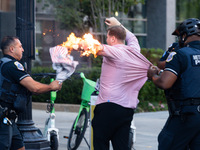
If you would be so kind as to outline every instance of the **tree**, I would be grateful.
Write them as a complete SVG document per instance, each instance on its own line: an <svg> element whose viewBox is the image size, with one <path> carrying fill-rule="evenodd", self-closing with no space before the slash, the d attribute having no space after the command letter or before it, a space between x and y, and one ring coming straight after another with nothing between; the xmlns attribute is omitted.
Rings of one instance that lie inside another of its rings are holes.
<svg viewBox="0 0 200 150"><path fill-rule="evenodd" d="M89 31L91 28L94 32L98 32L103 33L105 30L104 21L106 17L114 16L116 12L121 13L127 13L131 5L134 5L140 3L144 3L145 0L45 0L46 2L45 8L46 6L47 8L49 4L53 4L55 7L55 12L57 20L61 23L61 29L67 29L74 30L74 29L78 30L78 33L82 34ZM37 0L38 2L42 0Z"/></svg>

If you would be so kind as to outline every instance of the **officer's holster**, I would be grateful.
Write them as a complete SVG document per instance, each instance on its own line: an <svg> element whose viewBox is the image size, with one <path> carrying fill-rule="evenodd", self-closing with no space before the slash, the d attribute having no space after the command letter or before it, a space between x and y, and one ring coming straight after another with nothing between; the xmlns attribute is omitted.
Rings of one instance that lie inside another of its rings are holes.
<svg viewBox="0 0 200 150"><path fill-rule="evenodd" d="M6 107L3 108L0 104L0 121L4 120L2 119L6 117L11 120L15 120L17 117L17 115L15 111L13 110L11 110Z"/></svg>
<svg viewBox="0 0 200 150"><path fill-rule="evenodd" d="M169 112L169 115L180 115L181 109L181 105L177 105L172 99L167 99L168 108Z"/></svg>

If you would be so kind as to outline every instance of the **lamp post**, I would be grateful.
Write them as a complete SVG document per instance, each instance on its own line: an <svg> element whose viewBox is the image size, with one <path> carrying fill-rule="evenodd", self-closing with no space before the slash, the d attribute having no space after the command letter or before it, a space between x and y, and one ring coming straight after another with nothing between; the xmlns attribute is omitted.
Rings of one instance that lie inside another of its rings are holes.
<svg viewBox="0 0 200 150"><path fill-rule="evenodd" d="M31 60L36 58L35 57L35 0L16 0L16 34L19 38L23 46L24 50L23 58L22 59L22 63L25 64L28 73L32 72L31 71ZM27 106L26 110L23 114L19 114L17 124L22 134L24 139L25 147L27 150L29 149L34 150L38 149L43 150L50 150L49 142L43 136L41 132L38 128L34 126L34 122L32 120L32 98L31 96L27 96Z"/></svg>

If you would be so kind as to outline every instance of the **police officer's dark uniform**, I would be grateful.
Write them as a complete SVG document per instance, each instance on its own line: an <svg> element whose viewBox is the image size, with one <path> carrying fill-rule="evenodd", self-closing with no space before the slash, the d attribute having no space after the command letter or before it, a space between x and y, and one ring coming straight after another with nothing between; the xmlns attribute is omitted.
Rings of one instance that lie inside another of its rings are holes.
<svg viewBox="0 0 200 150"><path fill-rule="evenodd" d="M24 146L22 137L15 123L16 118L18 113L22 112L26 104L26 100L27 90L22 86L21 86L19 82L26 77L30 75L24 71L24 68L22 64L14 58L8 55L6 55L1 59L0 66L0 104L1 110L0 108L2 116L1 114L0 127L0 134L1 132L0 141L0 149L6 150L9 149L13 149L13 150L21 148ZM11 145L11 148L8 147Z"/></svg>
<svg viewBox="0 0 200 150"><path fill-rule="evenodd" d="M194 41L189 43L184 47L180 49L175 52L171 52L166 61L166 66L164 70L169 71L173 73L178 77L172 88L174 90L170 90L170 93L167 98L170 103L169 104L170 117L168 119L163 129L158 137L159 145L159 150L185 150L189 147L186 146L189 145L190 150L200 150L200 41ZM200 36L200 20L196 19L188 19L182 23L175 31L172 35L177 35L181 38L184 33L188 36L196 34ZM182 30L185 32L180 33ZM179 34L175 33L179 32Z"/></svg>

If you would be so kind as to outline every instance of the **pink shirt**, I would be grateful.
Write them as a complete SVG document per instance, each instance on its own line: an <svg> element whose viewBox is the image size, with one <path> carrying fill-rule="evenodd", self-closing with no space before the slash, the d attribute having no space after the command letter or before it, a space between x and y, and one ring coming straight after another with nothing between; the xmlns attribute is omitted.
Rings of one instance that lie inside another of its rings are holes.
<svg viewBox="0 0 200 150"><path fill-rule="evenodd" d="M137 39L133 33L127 31L126 41L127 45L120 44L112 46L104 45L104 50L106 54L103 58L103 60L100 81L100 89L96 104L108 102L112 102L128 108L136 108L139 101L138 96L139 91L146 81L147 79L147 71L151 64L140 52L140 47Z"/></svg>

